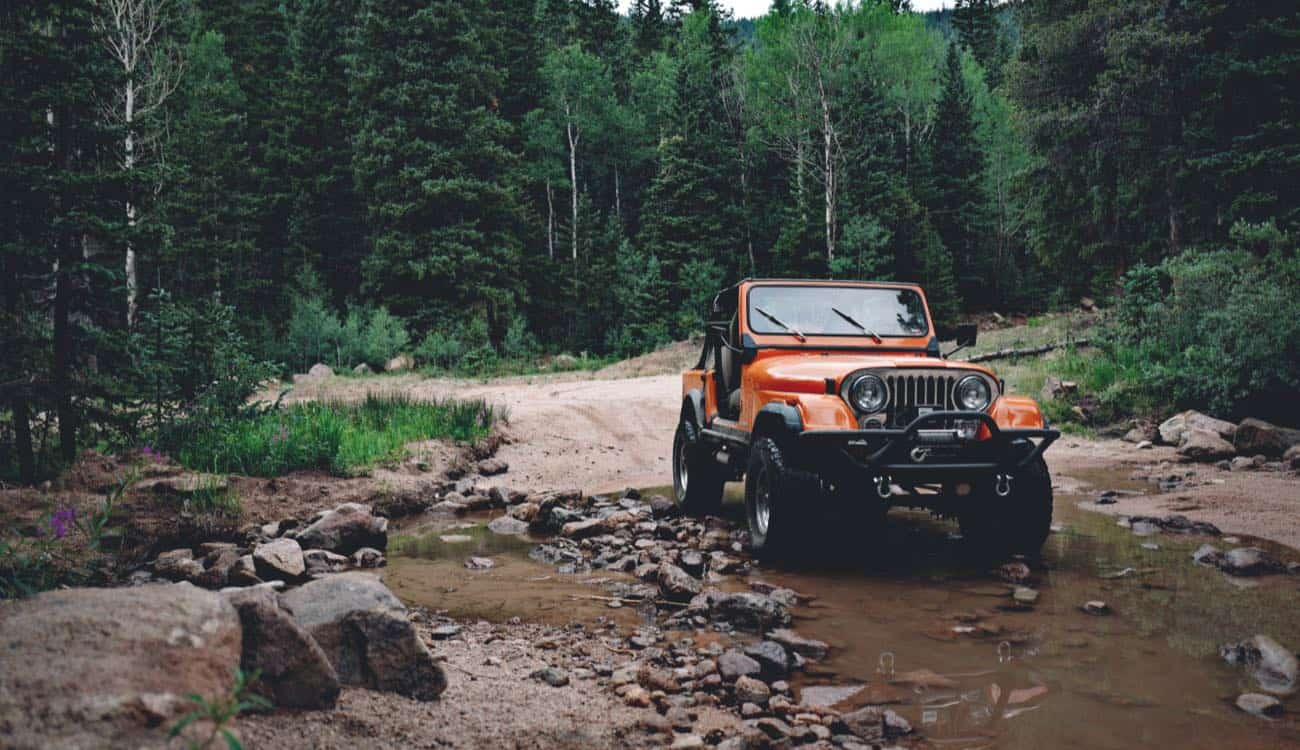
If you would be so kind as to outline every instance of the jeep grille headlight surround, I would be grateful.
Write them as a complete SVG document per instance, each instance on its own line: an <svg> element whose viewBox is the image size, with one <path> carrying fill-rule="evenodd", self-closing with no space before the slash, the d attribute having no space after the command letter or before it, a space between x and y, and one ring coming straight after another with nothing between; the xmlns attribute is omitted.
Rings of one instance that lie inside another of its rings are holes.
<svg viewBox="0 0 1300 750"><path fill-rule="evenodd" d="M982 411L990 405L992 396L990 387L983 377L976 375L967 375L959 380L954 389L954 400L959 408L970 411Z"/></svg>
<svg viewBox="0 0 1300 750"><path fill-rule="evenodd" d="M882 411L889 404L889 394L886 384L880 377L868 373L858 377L849 389L849 395L853 406L863 413L870 414Z"/></svg>

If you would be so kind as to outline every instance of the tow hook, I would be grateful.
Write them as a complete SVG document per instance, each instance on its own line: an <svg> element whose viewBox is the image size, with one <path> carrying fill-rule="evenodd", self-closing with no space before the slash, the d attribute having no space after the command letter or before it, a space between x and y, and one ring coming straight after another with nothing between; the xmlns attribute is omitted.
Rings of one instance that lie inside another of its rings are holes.
<svg viewBox="0 0 1300 750"><path fill-rule="evenodd" d="M1010 475L996 474L995 492L1000 497L1005 497L1009 495L1011 491L1011 484L1013 477Z"/></svg>
<svg viewBox="0 0 1300 750"><path fill-rule="evenodd" d="M887 499L891 494L891 487L892 481L891 477L885 476L877 476L875 480L877 496L882 499Z"/></svg>

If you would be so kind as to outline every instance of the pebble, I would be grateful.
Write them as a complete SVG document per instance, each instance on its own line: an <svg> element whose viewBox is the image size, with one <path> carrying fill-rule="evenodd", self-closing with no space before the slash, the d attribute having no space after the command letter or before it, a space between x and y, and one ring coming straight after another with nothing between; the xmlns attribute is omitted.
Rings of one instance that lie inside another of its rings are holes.
<svg viewBox="0 0 1300 750"><path fill-rule="evenodd" d="M479 557L470 557L464 564L467 569L474 570L486 570L494 567L495 563L491 558Z"/></svg>
<svg viewBox="0 0 1300 750"><path fill-rule="evenodd" d="M1238 708L1253 715L1265 718L1271 718L1281 715L1284 710L1280 701L1274 697L1258 693L1246 693L1239 696L1235 703Z"/></svg>
<svg viewBox="0 0 1300 750"><path fill-rule="evenodd" d="M554 687L562 687L568 685L570 681L568 674L559 668L553 667L547 667L535 671L530 674L531 678L540 680Z"/></svg>

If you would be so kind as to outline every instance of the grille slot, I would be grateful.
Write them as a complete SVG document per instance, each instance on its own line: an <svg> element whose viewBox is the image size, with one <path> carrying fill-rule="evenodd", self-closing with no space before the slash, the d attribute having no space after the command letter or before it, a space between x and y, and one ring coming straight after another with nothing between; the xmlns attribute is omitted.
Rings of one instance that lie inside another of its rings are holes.
<svg viewBox="0 0 1300 750"><path fill-rule="evenodd" d="M919 409L923 408L936 410L953 410L955 406L952 394L958 375L923 373L898 373L886 375L885 380L890 392L890 402L887 410L889 423L894 427L905 426L918 416Z"/></svg>

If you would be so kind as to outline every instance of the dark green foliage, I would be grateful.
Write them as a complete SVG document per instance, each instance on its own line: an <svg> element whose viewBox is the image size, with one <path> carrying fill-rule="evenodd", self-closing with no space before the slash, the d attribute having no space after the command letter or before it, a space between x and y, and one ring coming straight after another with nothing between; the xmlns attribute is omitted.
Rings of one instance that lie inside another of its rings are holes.
<svg viewBox="0 0 1300 750"><path fill-rule="evenodd" d="M991 265L988 245L987 198L983 195L984 156L976 139L972 97L962 71L961 54L956 45L949 45L940 79L942 89L935 117L934 131L930 141L928 190L931 222L951 261L945 262L939 259L940 249L928 246L929 266L948 265L960 280L962 293L974 303L987 303L989 298L980 291L988 289L991 275L999 271Z"/></svg>
<svg viewBox="0 0 1300 750"><path fill-rule="evenodd" d="M445 1L419 4L394 0L365 0L355 39L350 105L358 112L353 163L358 189L367 201L371 249L362 263L365 293L424 330L462 317L472 309L498 323L507 320L519 297L519 213L516 194L506 178L516 159L505 147L511 128L494 110L502 73L494 66L472 24L480 2Z"/></svg>
<svg viewBox="0 0 1300 750"><path fill-rule="evenodd" d="M1124 278L1125 294L1110 333L1108 353L1113 360L1135 368L1133 387L1148 394L1152 402L1207 409L1228 418L1268 412L1273 418L1294 421L1300 414L1291 397L1300 385L1300 267L1300 253L1294 241L1269 224L1254 225L1241 222L1232 229L1232 247L1208 251L1190 251L1153 266L1139 265Z"/></svg>

